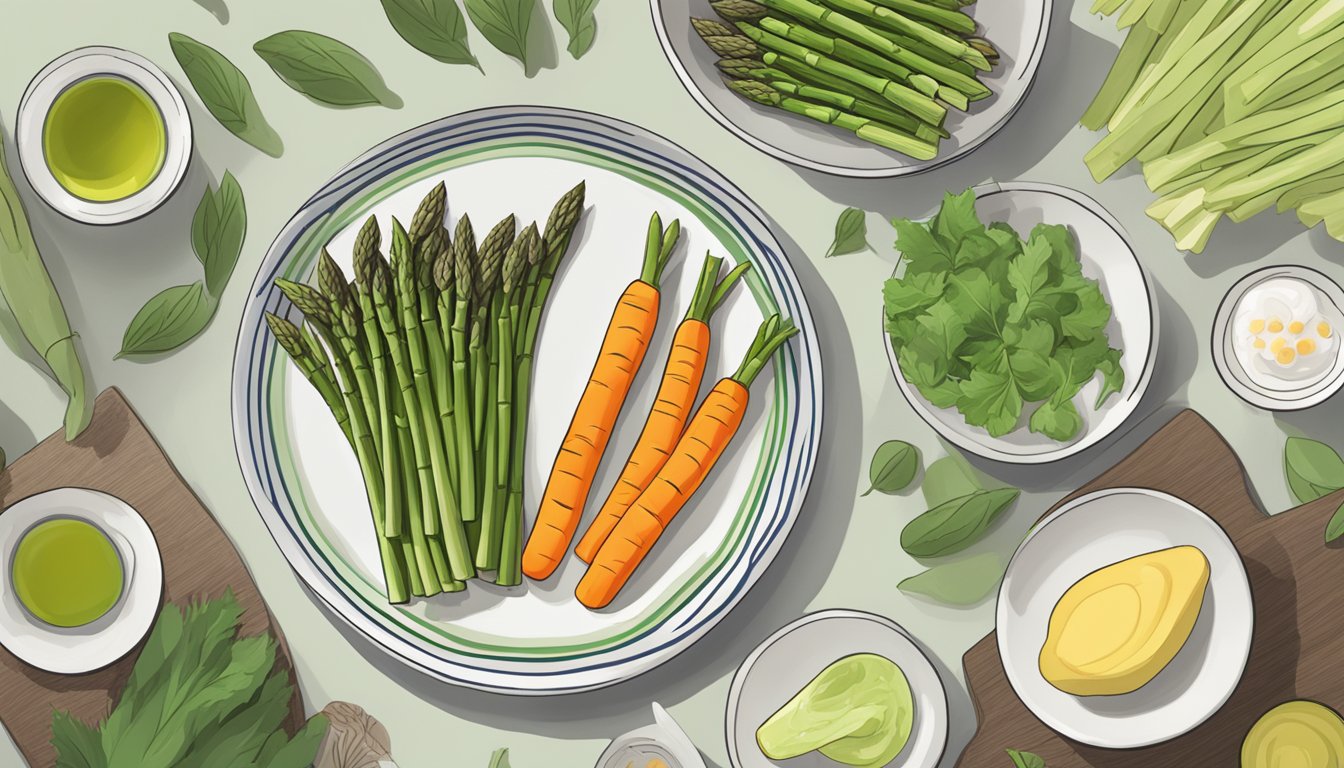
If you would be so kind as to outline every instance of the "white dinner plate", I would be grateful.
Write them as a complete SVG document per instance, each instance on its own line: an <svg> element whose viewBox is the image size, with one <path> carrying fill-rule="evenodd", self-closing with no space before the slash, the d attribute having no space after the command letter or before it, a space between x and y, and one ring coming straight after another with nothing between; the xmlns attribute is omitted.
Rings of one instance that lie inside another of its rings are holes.
<svg viewBox="0 0 1344 768"><path fill-rule="evenodd" d="M780 110L749 102L729 90L714 62L719 58L692 29L691 18L718 19L708 0L650 0L654 26L665 54L680 81L702 109L727 130L757 149L794 165L839 176L870 178L897 177L929 170L961 158L986 142L1009 121L1028 94L1044 52L1053 0L1021 0L1011 3L982 0L967 9L980 25L979 33L999 49L1002 61L981 80L994 92L990 97L972 104L968 114L950 110L946 126L952 137L943 141L936 158L923 162L861 140L849 132Z"/></svg>
<svg viewBox="0 0 1344 768"><path fill-rule="evenodd" d="M1177 497L1146 488L1100 490L1069 502L1040 522L1017 550L1007 570L997 602L997 644L1007 677L1022 702L1047 726L1075 741L1106 748L1136 748L1168 741L1195 728L1219 710L1237 686L1249 657L1255 612L1247 575L1235 546L1215 520ZM1172 661L1150 683L1126 695L1079 697L1055 689L1039 672L1039 657L1056 603L1071 586L1097 569L1143 554L1183 545L1198 547L1209 561L1210 577L1199 616L1188 640Z"/></svg>
<svg viewBox="0 0 1344 768"><path fill-rule="evenodd" d="M255 503L286 558L307 585L343 619L390 655L416 670L464 686L516 694L555 694L608 686L652 669L689 647L719 622L765 572L798 517L816 458L822 413L820 351L811 315L796 278L764 215L727 180L681 148L630 124L587 113L540 107L507 107L467 113L428 124L386 141L350 164L308 201L278 236L258 273L242 323L235 364L234 419L238 456ZM571 556L549 580L508 590L474 581L465 592L390 606L384 596L378 549L357 461L321 398L275 343L262 318L266 310L301 319L272 283L276 277L311 282L317 254L323 244L348 271L355 232L366 217L376 215L386 230L393 214L408 222L421 197L440 181L446 185L450 226L468 212L480 234L508 213L544 224L553 202L582 179L587 183L586 212L547 306L537 347L525 473L528 525L617 299L638 272L648 220L653 211L682 223L682 241L664 279L658 330L597 478L584 525L609 490L643 426L677 321L684 314L705 252L754 267L713 319L714 336L704 388L735 370L763 318L775 312L794 320L801 332L780 350L752 388L750 408L732 445L694 498L609 609L589 612L572 596L585 565Z"/></svg>
<svg viewBox="0 0 1344 768"><path fill-rule="evenodd" d="M1094 406L1102 384L1098 374L1073 399L1084 424L1074 439L1062 444L1026 428L1032 409L1025 407L1017 430L999 437L992 437L985 428L969 425L957 408L937 408L904 378L885 326L882 330L883 344L899 388L916 413L943 437L962 449L985 458L1016 464L1044 464L1073 456L1115 434L1135 412L1150 384L1157 352L1158 316L1153 287L1118 221L1092 199L1074 190L1050 184L1026 182L992 183L976 187L976 210L983 222L1005 221L1025 237L1039 223L1066 225L1075 235L1083 275L1097 281L1113 312L1106 330L1111 346L1122 350L1121 367L1125 375L1124 387L1106 401L1098 411Z"/></svg>
<svg viewBox="0 0 1344 768"><path fill-rule="evenodd" d="M61 488L25 498L0 513L0 645L28 664L51 673L70 675L95 671L116 662L136 647L152 627L158 613L163 584L162 562L155 537L144 519L124 501L105 493L80 488ZM31 615L20 603L12 583L12 558L23 535L40 523L57 518L83 520L103 532L115 548L123 568L122 596L106 614L85 626L68 628L51 626Z"/></svg>
<svg viewBox="0 0 1344 768"><path fill-rule="evenodd" d="M829 610L806 615L775 632L751 653L737 671L730 690L726 715L726 735L730 761L734 768L834 768L838 764L815 752L777 763L762 754L755 735L759 727L829 665L847 656L864 653L879 655L897 664L907 678L915 703L914 723L908 744L889 765L893 768L935 768L943 757L948 735L947 695L940 676L924 651L902 627L884 617L854 610Z"/></svg>
<svg viewBox="0 0 1344 768"><path fill-rule="evenodd" d="M1274 278L1293 278L1310 284L1334 307L1336 314L1344 315L1344 290L1333 280L1317 270L1297 265L1282 265L1256 270L1234 284L1219 306L1213 326L1211 346L1216 369L1224 382L1234 393L1251 405L1271 411L1293 411L1315 406L1333 397L1344 385L1344 353L1339 354L1331 368L1313 379L1298 383L1294 389L1272 389L1257 384L1242 365L1235 349L1236 335L1232 326L1240 301L1255 286Z"/></svg>

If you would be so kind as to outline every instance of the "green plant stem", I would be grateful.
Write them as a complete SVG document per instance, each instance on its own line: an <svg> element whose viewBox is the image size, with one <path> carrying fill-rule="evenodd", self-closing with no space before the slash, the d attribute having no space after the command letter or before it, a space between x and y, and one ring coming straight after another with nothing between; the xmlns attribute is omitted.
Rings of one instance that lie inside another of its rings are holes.
<svg viewBox="0 0 1344 768"><path fill-rule="evenodd" d="M969 63L980 71L987 71L991 68L986 56L963 40L919 23L894 10L875 5L867 0L822 0L826 5L834 9L857 15L900 34L908 36L929 46Z"/></svg>

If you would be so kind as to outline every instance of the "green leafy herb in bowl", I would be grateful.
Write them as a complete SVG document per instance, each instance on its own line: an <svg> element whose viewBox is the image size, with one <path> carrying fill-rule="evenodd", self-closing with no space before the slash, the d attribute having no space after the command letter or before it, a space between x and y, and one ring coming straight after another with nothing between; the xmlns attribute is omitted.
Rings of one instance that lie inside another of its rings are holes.
<svg viewBox="0 0 1344 768"><path fill-rule="evenodd" d="M1083 275L1075 237L1064 225L1036 225L1025 239L1006 222L983 223L976 214L973 190L947 195L938 213L928 221L896 220L897 244L905 270L884 285L884 321L902 376L935 408L955 408L969 425L982 428L995 438L1019 430L1025 416L1027 429L1061 443L1071 440L1081 431L1084 421L1073 398L1100 373L1102 387L1093 407L1098 408L1123 387L1122 350L1112 347L1106 331L1113 310L1097 282Z"/></svg>

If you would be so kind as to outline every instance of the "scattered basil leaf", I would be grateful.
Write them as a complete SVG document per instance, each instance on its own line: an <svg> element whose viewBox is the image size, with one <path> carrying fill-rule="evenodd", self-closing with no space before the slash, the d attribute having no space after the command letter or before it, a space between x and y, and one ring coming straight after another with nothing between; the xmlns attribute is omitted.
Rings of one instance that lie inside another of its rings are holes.
<svg viewBox="0 0 1344 768"><path fill-rule="evenodd" d="M1327 543L1332 542L1344 535L1344 503L1335 512L1327 524L1325 535L1325 540Z"/></svg>
<svg viewBox="0 0 1344 768"><path fill-rule="evenodd" d="M116 358L168 352L186 343L203 331L215 313L217 302L207 293L201 280L189 285L174 286L161 292L149 300L136 315L125 332L122 347Z"/></svg>
<svg viewBox="0 0 1344 768"><path fill-rule="evenodd" d="M1046 764L1042 758L1032 753L1011 749L1007 749L1007 753L1014 763L1014 768L1046 768Z"/></svg>
<svg viewBox="0 0 1344 768"><path fill-rule="evenodd" d="M536 0L464 0L466 11L472 22L487 40L498 50L519 60L529 72L531 65L528 55L528 37L531 18L534 11Z"/></svg>
<svg viewBox="0 0 1344 768"><path fill-rule="evenodd" d="M393 108L402 106L400 100L388 90L381 76L367 59L351 47L333 38L306 30L289 30L272 35L254 44L254 50L287 85L319 102L336 106L353 106L377 104Z"/></svg>
<svg viewBox="0 0 1344 768"><path fill-rule="evenodd" d="M851 207L845 209L840 215L835 226L834 240L826 254L826 258L854 253L868 248L867 238L866 213L859 209Z"/></svg>
<svg viewBox="0 0 1344 768"><path fill-rule="evenodd" d="M1285 471L1287 482L1293 496L1300 505L1316 500L1332 493L1335 489L1321 487L1310 483L1297 474L1290 466L1286 466Z"/></svg>
<svg viewBox="0 0 1344 768"><path fill-rule="evenodd" d="M961 551L978 541L1000 514L1018 498L1020 491L1012 487L992 490L983 490L946 502L923 513L906 525L901 534L901 546L911 556L923 558L939 557Z"/></svg>
<svg viewBox="0 0 1344 768"><path fill-rule="evenodd" d="M470 50L465 19L455 0L381 0L386 16L397 33L410 45L421 52L439 61L450 64L467 64L480 69L479 61Z"/></svg>
<svg viewBox="0 0 1344 768"><path fill-rule="evenodd" d="M493 753L490 761L489 768L510 768L510 764L508 756L509 752L508 748L500 748Z"/></svg>
<svg viewBox="0 0 1344 768"><path fill-rule="evenodd" d="M961 454L954 452L933 462L926 468L921 488L927 505L931 508L983 489L973 469Z"/></svg>
<svg viewBox="0 0 1344 768"><path fill-rule="evenodd" d="M217 50L186 35L174 32L169 34L170 46L175 57L204 106L225 128L247 143L272 156L279 157L283 151L283 142L263 116L247 78L233 63Z"/></svg>
<svg viewBox="0 0 1344 768"><path fill-rule="evenodd" d="M870 465L870 488L861 495L866 496L875 490L887 494L896 494L908 487L918 472L920 464L920 453L916 447L903 441L892 440L884 443L876 450Z"/></svg>
<svg viewBox="0 0 1344 768"><path fill-rule="evenodd" d="M204 267L206 291L215 299L220 297L238 261L245 236L247 223L245 203L241 189L231 173L226 171L217 191L208 186L193 218L191 236L193 251Z"/></svg>
<svg viewBox="0 0 1344 768"><path fill-rule="evenodd" d="M3 448L0 448L0 471L3 471L7 465L7 458Z"/></svg>
<svg viewBox="0 0 1344 768"><path fill-rule="evenodd" d="M596 22L594 12L599 0L554 0L553 9L556 18L568 33L569 37L568 51L577 61L592 47L596 32Z"/></svg>
<svg viewBox="0 0 1344 768"><path fill-rule="evenodd" d="M1286 441L1284 456L1286 470L1294 474L1303 481L1319 489L1335 490L1344 487L1344 461L1334 449L1321 442L1299 437L1291 437Z"/></svg>
<svg viewBox="0 0 1344 768"><path fill-rule="evenodd" d="M997 553L984 553L953 562L940 564L900 582L898 588L904 592L928 597L945 604L956 606L969 606L977 604L993 593L1001 582L1005 569L1005 563Z"/></svg>

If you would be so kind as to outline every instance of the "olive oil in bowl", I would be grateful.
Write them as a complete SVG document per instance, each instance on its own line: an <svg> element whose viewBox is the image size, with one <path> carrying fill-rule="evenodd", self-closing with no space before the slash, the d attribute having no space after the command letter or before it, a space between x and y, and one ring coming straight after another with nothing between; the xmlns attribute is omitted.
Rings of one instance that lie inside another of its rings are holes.
<svg viewBox="0 0 1344 768"><path fill-rule="evenodd" d="M167 149L167 133L164 119L154 101L144 89L132 81L117 76L94 76L73 83L60 93L52 103L43 125L42 147L48 169L57 182L71 194L90 202L109 202L128 198L149 186L163 168Z"/></svg>
<svg viewBox="0 0 1344 768"><path fill-rule="evenodd" d="M12 568L12 582L19 601L32 616L49 625L65 628L84 626L106 615L118 603L124 588L124 569L118 551L106 534L96 526L82 520L67 518L53 518L37 524L25 533L15 549Z"/></svg>

